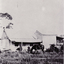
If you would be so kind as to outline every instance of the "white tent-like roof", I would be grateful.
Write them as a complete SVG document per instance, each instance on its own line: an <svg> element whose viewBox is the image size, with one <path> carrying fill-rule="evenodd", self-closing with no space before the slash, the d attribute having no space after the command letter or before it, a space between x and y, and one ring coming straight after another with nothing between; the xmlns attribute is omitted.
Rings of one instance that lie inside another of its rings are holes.
<svg viewBox="0 0 64 64"><path fill-rule="evenodd" d="M25 35L23 31L20 33L22 34L20 34L16 32L14 32L14 29L7 29L5 30L7 34L7 35L11 41L22 42L41 42L41 39L34 39L32 34L28 33L27 32L28 36L26 34Z"/></svg>

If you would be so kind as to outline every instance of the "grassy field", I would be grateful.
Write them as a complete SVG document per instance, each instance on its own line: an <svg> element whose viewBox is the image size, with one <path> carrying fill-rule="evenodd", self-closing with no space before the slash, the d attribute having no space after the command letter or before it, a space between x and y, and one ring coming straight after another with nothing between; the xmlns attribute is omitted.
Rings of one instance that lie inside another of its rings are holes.
<svg viewBox="0 0 64 64"><path fill-rule="evenodd" d="M49 53L49 51L47 54L47 52L40 54L31 54L25 53L15 52L11 52L8 51L0 53L0 64L63 64L63 54L62 53L58 53L58 54L54 52Z"/></svg>

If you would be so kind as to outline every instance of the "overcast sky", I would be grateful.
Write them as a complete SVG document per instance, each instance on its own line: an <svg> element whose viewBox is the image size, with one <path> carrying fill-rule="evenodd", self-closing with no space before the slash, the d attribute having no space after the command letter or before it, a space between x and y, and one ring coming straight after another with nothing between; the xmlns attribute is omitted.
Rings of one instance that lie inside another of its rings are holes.
<svg viewBox="0 0 64 64"><path fill-rule="evenodd" d="M57 35L63 34L63 1L61 0L0 0L0 13L6 13L6 12L10 14L13 18L13 20L12 21L0 18L0 25L5 26L3 25L7 25L10 21L11 22L15 25L13 25L13 29L6 30L8 31L9 34L10 32L10 37L15 38L27 38L25 37L29 38L32 37L32 36L36 30L38 30L43 34L59 34ZM0 35L2 33L2 29L0 26L0 33L1 31Z"/></svg>

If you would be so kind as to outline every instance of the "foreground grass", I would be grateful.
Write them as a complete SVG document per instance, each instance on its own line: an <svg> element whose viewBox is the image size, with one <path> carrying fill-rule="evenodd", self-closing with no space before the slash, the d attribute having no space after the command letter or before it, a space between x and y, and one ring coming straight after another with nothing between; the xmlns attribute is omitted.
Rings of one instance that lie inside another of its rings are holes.
<svg viewBox="0 0 64 64"><path fill-rule="evenodd" d="M63 54L62 53L58 53L58 54L54 52L50 53L48 52L47 54L47 52L40 54L32 54L24 53L20 52L22 53L18 52L12 52L6 51L8 52L4 52L0 53L0 64L63 64Z"/></svg>

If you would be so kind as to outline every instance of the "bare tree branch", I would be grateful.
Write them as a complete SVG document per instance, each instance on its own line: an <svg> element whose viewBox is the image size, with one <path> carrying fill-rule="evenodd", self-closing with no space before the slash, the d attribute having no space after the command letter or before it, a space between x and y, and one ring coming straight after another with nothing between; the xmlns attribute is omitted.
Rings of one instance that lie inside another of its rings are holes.
<svg viewBox="0 0 64 64"><path fill-rule="evenodd" d="M5 27L9 29L13 27L10 25L14 25L12 24L14 23L10 23Z"/></svg>

